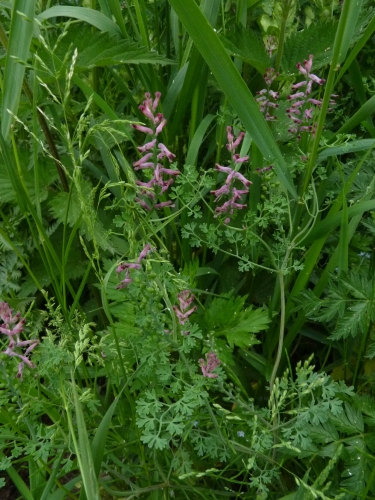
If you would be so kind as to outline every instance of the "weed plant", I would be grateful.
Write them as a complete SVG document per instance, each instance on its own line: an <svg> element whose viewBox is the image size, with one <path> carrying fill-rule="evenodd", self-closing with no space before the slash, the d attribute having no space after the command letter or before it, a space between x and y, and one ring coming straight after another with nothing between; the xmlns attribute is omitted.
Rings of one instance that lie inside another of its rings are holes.
<svg viewBox="0 0 375 500"><path fill-rule="evenodd" d="M297 500L369 499L375 496L375 335L375 263L374 76L375 8L367 0L225 0L65 0L5 0L0 3L0 39L2 46L0 164L0 497L29 500L206 499L231 498Z"/></svg>

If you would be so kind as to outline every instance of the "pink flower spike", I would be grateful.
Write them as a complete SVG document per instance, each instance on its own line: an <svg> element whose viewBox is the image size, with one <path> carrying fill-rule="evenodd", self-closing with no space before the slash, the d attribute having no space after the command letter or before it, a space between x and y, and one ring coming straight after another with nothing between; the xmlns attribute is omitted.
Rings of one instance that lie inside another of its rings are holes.
<svg viewBox="0 0 375 500"><path fill-rule="evenodd" d="M158 148L164 153L164 157L165 155L171 163L176 157L173 153L171 153L168 149L163 143L159 143L158 146ZM159 156L161 155L158 155L159 160L160 159Z"/></svg>
<svg viewBox="0 0 375 500"><path fill-rule="evenodd" d="M157 106L158 106L161 95L161 93L157 91L156 93L155 91L155 97L152 107L153 110L156 110Z"/></svg>
<svg viewBox="0 0 375 500"><path fill-rule="evenodd" d="M167 122L168 121L164 118L163 118L160 123L157 127L155 133L156 136L161 132Z"/></svg>
<svg viewBox="0 0 375 500"><path fill-rule="evenodd" d="M212 351L207 354L206 355L206 365L204 360L202 359L199 360L199 364L202 370L202 373L204 377L211 378L217 378L217 374L212 373L219 365L220 367L221 362L214 352Z"/></svg>
<svg viewBox="0 0 375 500"><path fill-rule="evenodd" d="M180 303L180 309L183 311L187 309L191 304L194 300L194 296L195 295L191 294L190 290L184 290L177 295L177 296Z"/></svg>
<svg viewBox="0 0 375 500"><path fill-rule="evenodd" d="M156 140L155 138L153 141L147 143L143 146L137 147L138 151L142 153L146 152L153 148L155 146Z"/></svg>
<svg viewBox="0 0 375 500"><path fill-rule="evenodd" d="M149 252L155 251L155 248L151 248L151 245L147 243L141 252L138 258L137 262L139 263L146 257Z"/></svg>
<svg viewBox="0 0 375 500"><path fill-rule="evenodd" d="M153 130L148 127L143 126L138 124L131 124L132 128L133 128L141 132L148 134L153 135Z"/></svg>
<svg viewBox="0 0 375 500"><path fill-rule="evenodd" d="M153 153L148 153L139 160L133 163L133 167L139 167L144 164L147 160L153 156Z"/></svg>

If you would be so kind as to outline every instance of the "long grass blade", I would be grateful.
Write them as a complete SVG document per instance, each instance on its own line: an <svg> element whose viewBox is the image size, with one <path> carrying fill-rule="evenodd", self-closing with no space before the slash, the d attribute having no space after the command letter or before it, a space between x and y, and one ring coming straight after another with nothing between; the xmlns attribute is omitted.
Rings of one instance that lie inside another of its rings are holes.
<svg viewBox="0 0 375 500"><path fill-rule="evenodd" d="M41 13L38 17L40 21L56 17L67 17L82 20L104 32L108 32L114 35L122 35L120 27L105 15L97 10L82 7L66 6L54 6ZM23 1L27 2L30 0L25 0Z"/></svg>
<svg viewBox="0 0 375 500"><path fill-rule="evenodd" d="M15 0L12 12L12 20L10 29L9 42L5 61L4 90L2 105L2 117L1 132L6 140L9 134L13 118L17 113L21 94L26 64L28 57L33 31L35 8L35 0Z"/></svg>

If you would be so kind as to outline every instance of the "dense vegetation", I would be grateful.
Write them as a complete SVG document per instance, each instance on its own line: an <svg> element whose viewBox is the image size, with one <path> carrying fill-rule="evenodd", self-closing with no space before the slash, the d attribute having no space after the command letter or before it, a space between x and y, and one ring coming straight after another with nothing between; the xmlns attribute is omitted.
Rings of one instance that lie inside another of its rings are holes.
<svg viewBox="0 0 375 500"><path fill-rule="evenodd" d="M1 76L0 193L0 471L0 498L34 500L161 499L375 499L375 165L374 161L375 131L372 115L375 110L375 8L370 0L91 0L1 0L0 5Z"/></svg>

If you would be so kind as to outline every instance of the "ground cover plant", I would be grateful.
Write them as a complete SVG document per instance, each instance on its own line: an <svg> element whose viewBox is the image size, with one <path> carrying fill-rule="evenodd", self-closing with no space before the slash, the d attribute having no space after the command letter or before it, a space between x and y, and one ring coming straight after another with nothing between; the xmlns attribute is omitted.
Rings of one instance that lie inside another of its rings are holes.
<svg viewBox="0 0 375 500"><path fill-rule="evenodd" d="M375 294L374 109L375 9L371 1L221 0L4 0L0 2L1 79L0 190L0 498L31 500L165 498L330 499L369 499L375 496Z"/></svg>

